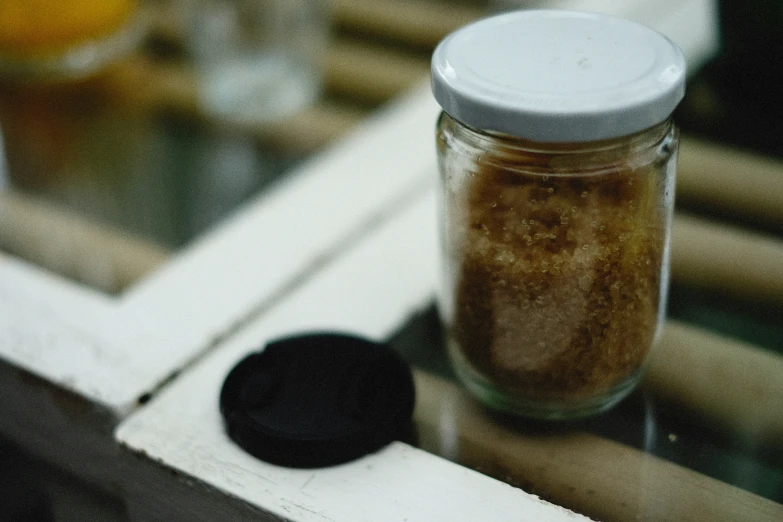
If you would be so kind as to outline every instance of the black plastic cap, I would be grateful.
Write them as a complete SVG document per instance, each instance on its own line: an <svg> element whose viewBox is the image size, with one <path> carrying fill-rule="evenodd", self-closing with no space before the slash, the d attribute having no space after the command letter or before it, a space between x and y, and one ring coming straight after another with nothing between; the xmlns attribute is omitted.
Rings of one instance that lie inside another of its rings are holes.
<svg viewBox="0 0 783 522"><path fill-rule="evenodd" d="M386 345L347 335L327 333L318 333L287 338L269 343L263 351L249 355L232 369L225 381L221 392L220 406L230 438L247 452L270 463L291 467L310 468L340 464L355 459L379 449L394 440L409 440L412 433L412 416L415 398L411 368L399 355Z"/></svg>

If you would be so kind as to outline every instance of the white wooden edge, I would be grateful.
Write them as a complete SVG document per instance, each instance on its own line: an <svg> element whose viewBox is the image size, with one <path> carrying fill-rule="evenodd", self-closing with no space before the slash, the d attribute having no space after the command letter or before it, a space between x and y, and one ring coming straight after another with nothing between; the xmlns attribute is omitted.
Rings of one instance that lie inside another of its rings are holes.
<svg viewBox="0 0 783 522"><path fill-rule="evenodd" d="M381 220L424 184L425 173L434 161L433 126L438 111L425 86L365 124L344 141L299 169L124 295L114 299L5 256L0 256L0 358L122 416L132 409L138 397L156 388L161 382L214 345L217 340L361 234L373 222Z"/></svg>
<svg viewBox="0 0 783 522"><path fill-rule="evenodd" d="M313 522L472 520L558 521L584 519L564 509L544 502L520 490L399 442L374 454L345 465L317 470L287 469L264 463L243 452L225 436L217 402L222 381L232 365L249 352L261 348L266 341L279 336L306 331L336 330L357 333L373 339L385 339L431 301L437 272L437 249L434 195L430 190L411 207L342 255L307 283L232 337L117 428L117 439L127 448L141 457L127 469L127 506L134 522L158 520L213 520L230 509L233 517ZM169 473L154 473L155 467L170 468ZM179 484L183 476L192 483L186 488ZM194 497L199 497L197 510L193 510Z"/></svg>

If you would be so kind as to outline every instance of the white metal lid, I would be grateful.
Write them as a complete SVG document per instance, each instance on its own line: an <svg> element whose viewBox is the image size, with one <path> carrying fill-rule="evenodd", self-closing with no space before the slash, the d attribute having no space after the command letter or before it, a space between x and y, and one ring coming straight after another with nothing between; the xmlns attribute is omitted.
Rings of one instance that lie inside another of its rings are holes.
<svg viewBox="0 0 783 522"><path fill-rule="evenodd" d="M435 50L432 61L432 85L434 96L446 113L471 127L504 133L536 141L551 142L584 142L623 136L646 129L668 118L684 95L685 85L685 59L679 48L662 34L637 23L607 15L556 10L524 10L487 18L459 29L444 39Z"/></svg>

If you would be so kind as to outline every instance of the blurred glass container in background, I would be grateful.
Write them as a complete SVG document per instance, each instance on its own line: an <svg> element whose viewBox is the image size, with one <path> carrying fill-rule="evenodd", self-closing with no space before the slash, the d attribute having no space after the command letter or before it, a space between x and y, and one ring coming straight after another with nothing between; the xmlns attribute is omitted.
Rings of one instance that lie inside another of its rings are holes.
<svg viewBox="0 0 783 522"><path fill-rule="evenodd" d="M24 79L52 76L61 77L84 76L121 57L137 46L144 33L144 24L139 0L1 0L0 5L0 75L7 78L20 77Z"/></svg>
<svg viewBox="0 0 783 522"><path fill-rule="evenodd" d="M200 79L200 95L203 108L208 114L236 121L253 122L274 120L292 113L314 101L321 92L321 53L325 50L329 33L329 4L327 0L181 0L187 43L196 63Z"/></svg>

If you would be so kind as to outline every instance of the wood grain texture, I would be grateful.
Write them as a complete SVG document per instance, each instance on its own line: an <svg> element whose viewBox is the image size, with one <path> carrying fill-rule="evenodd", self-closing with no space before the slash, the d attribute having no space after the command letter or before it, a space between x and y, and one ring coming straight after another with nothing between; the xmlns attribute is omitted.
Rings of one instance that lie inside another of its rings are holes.
<svg viewBox="0 0 783 522"><path fill-rule="evenodd" d="M101 327L110 321L115 309L115 299L102 292L76 284L15 258L0 254L0 359L43 379L54 389L60 388L84 397L92 404L99 407L113 402L114 398L123 394L125 376L135 376L137 368L133 363L133 351L118 350L113 337L104 336L107 332ZM0 426L5 427L23 422L12 417L0 417ZM27 415L36 416L36 410L19 410ZM13 386L0 380L0 389Z"/></svg>

